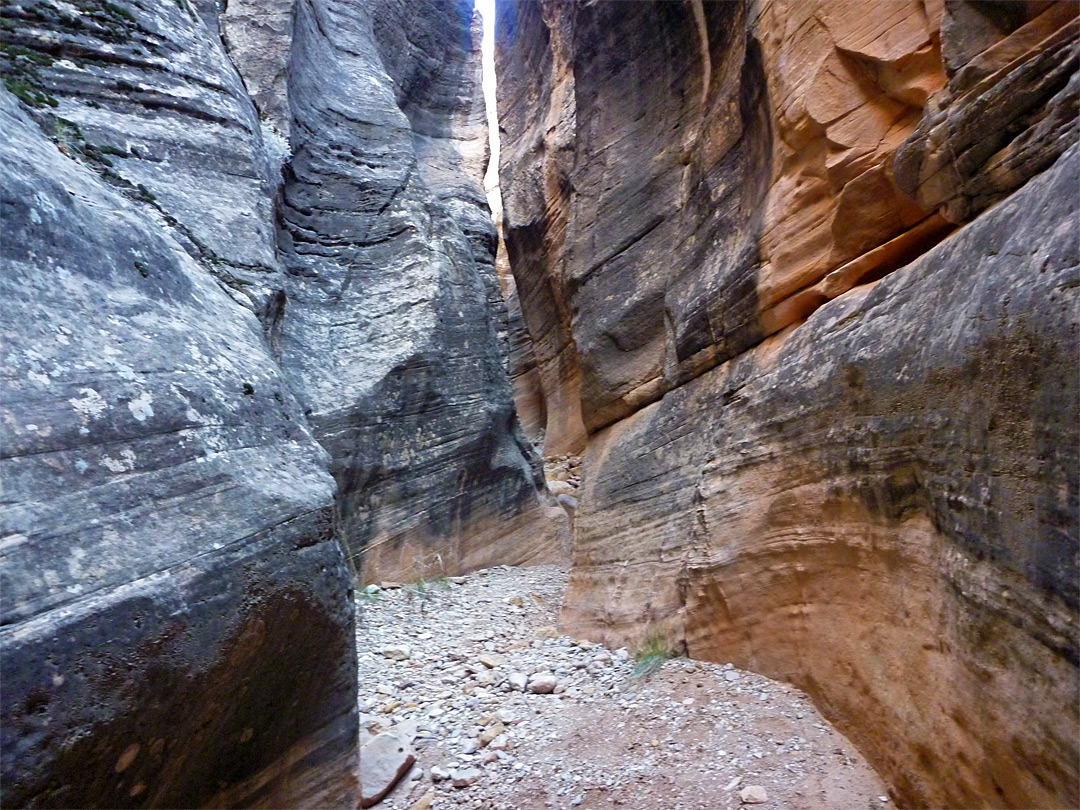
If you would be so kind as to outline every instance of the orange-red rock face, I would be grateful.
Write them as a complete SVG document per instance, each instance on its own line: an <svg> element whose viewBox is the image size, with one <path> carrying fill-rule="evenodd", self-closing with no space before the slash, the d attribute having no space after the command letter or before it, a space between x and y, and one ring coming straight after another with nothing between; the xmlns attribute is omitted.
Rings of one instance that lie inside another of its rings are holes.
<svg viewBox="0 0 1080 810"><path fill-rule="evenodd" d="M903 805L921 807L1073 807L1078 801L1076 597L1077 393L1075 383L1077 282L1076 205L1058 204L1077 172L1075 158L899 273L824 306L803 325L690 382L593 437L587 453L564 621L576 632L619 645L657 632L684 641L690 655L742 666L800 684L868 755Z"/></svg>
<svg viewBox="0 0 1080 810"><path fill-rule="evenodd" d="M914 256L941 237L945 225L902 193L893 182L890 164L896 149L916 127L928 96L943 85L945 78L940 53L940 9L917 0L902 2L780 2L765 2L753 28L765 55L765 72L774 130L772 181L766 205L757 286L764 333L770 334L804 317L823 302L851 288L891 259L889 251L873 252L893 239L904 245L915 241Z"/></svg>
<svg viewBox="0 0 1080 810"><path fill-rule="evenodd" d="M530 71L530 81L522 84L512 96L500 96L502 140L506 147L500 162L503 167L521 167L522 174L514 178L512 194L503 194L507 248L512 266L528 265L546 268L545 272L519 275L516 286L524 320L532 339L537 381L544 398L544 454L554 455L583 449L586 435L581 415L579 362L572 332L568 298L565 292L566 274L562 260L569 211L567 177L573 164L574 109L574 78L567 60L572 51L573 5L558 2L549 4L525 3L515 10L512 35L521 48L500 55L517 60L517 69Z"/></svg>
<svg viewBox="0 0 1080 810"><path fill-rule="evenodd" d="M577 382L557 388L561 410L575 398L589 437L564 620L575 631L621 644L659 630L697 656L737 663L802 684L867 753L905 805L934 807L1068 807L1078 803L1077 478L1076 174L1076 129L1063 125L1077 101L1074 9L1068 4L763 2L504 4L497 52L508 248L519 289L543 290L545 298L521 294L525 323L540 342L557 332L576 357Z"/></svg>

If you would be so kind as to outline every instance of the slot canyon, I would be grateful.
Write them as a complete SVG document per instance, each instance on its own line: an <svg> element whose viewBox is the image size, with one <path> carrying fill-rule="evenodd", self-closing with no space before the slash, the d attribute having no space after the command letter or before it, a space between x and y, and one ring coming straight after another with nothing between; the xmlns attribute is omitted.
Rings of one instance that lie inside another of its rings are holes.
<svg viewBox="0 0 1080 810"><path fill-rule="evenodd" d="M1080 808L1080 4L1073 0L494 0L205 0L4 0L0 10L0 369L0 806L36 808L686 808ZM620 759L599 776L572 763L613 745L653 770L632 790ZM526 728L563 762L528 763ZM773 740L791 758L781 779L758 748ZM719 727L757 742L720 752ZM689 751L718 786L677 763ZM836 750L848 771L813 770Z"/></svg>

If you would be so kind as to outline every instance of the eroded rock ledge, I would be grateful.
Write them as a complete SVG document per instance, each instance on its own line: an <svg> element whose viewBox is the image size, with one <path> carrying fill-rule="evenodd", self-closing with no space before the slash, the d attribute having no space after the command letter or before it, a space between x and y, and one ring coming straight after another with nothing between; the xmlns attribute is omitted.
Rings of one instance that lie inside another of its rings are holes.
<svg viewBox="0 0 1080 810"><path fill-rule="evenodd" d="M1074 186L1080 160L1076 154L903 271L822 307L806 324L699 378L594 437L585 456L585 489L578 512L571 582L563 621L587 636L616 643L654 631L685 639L690 655L741 665L803 686L869 757L906 805L939 807L1067 807L1076 804L1077 766L1077 469L1075 360L1080 349L1075 317L1079 279Z"/></svg>

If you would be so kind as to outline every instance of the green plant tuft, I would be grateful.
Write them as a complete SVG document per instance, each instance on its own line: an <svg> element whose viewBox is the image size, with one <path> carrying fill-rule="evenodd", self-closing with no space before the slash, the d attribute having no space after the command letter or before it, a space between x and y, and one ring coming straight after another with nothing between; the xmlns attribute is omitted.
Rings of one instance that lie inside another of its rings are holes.
<svg viewBox="0 0 1080 810"><path fill-rule="evenodd" d="M636 678L647 677L661 668L664 662L675 657L675 653L665 635L657 633L653 633L646 638L635 654L635 665L631 676Z"/></svg>

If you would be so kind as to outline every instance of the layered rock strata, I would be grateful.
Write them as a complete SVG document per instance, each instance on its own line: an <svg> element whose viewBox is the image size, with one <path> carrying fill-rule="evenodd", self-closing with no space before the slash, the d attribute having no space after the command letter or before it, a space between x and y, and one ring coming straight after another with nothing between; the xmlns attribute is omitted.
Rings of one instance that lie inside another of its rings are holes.
<svg viewBox="0 0 1080 810"><path fill-rule="evenodd" d="M358 794L352 579L365 547L379 550L362 563L374 576L409 576L557 555L564 513L542 502L541 465L517 429L490 306L499 299L492 263L494 236L478 181L486 158L471 7L461 3L278 2L265 18L238 1L220 29L216 3L45 2L9 2L2 8L4 277L6 386L0 396L5 499L2 520L2 803L6 806L352 806Z"/></svg>
<svg viewBox="0 0 1080 810"><path fill-rule="evenodd" d="M1080 26L1077 22L1078 6L1074 2L1010 3L953 2L947 5L942 36L943 57L949 77L947 85L932 97L921 122L896 155L896 182L925 208L937 208L951 222L965 222L1022 185L1029 177L1048 168L1076 139L1076 123L1080 110Z"/></svg>
<svg viewBox="0 0 1080 810"><path fill-rule="evenodd" d="M734 663L802 684L868 754L903 803L918 806L1072 806L1080 756L1076 736L1077 386L1069 368L1077 353L1075 208L1076 128L1064 125L1076 100L1075 6L1050 3L568 3L500 4L497 56L508 250L540 367L565 346L573 367L544 377L549 422L580 412L587 444L565 621L573 631L618 643L660 631L695 655Z"/></svg>
<svg viewBox="0 0 1080 810"><path fill-rule="evenodd" d="M332 530L333 486L325 458L267 349L259 320L231 298L152 214L87 166L63 154L6 92L0 93L3 221L5 382L2 393L4 507L0 514L3 549L0 644L3 805L39 807L229 806L343 803L356 792L356 683L350 572ZM73 114L66 99L57 112Z"/></svg>
<svg viewBox="0 0 1080 810"><path fill-rule="evenodd" d="M543 483L538 459L520 434L490 312L504 312L494 270L495 235L481 184L487 149L480 84L479 29L469 3L327 2L297 3L286 74L293 147L282 192L280 239L288 305L280 319L279 344L284 371L304 402L317 437L331 453L338 486L338 528L365 579L419 579L493 564L553 560L562 553L564 523L556 507L541 502Z"/></svg>
<svg viewBox="0 0 1080 810"><path fill-rule="evenodd" d="M783 333L594 436L587 453L564 622L587 637L614 643L656 632L684 641L690 656L725 661L799 684L877 766L904 805L930 807L1069 807L1076 804L1078 778L1077 516L1077 287L1080 283L1074 186L1080 163L1076 154L909 267L825 305L797 330Z"/></svg>
<svg viewBox="0 0 1080 810"><path fill-rule="evenodd" d="M773 3L501 4L500 115L504 146L501 161L507 245L535 349L548 411L548 451L562 452L584 442L581 427L595 431L811 313L825 301L910 261L949 232L950 223L908 199L891 180L894 150L916 129L927 97L944 83L938 32L942 12L913 2L889 4L887 15L878 13L878 4L823 3Z"/></svg>

